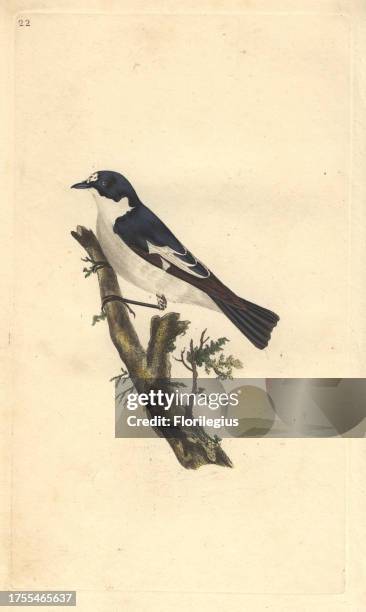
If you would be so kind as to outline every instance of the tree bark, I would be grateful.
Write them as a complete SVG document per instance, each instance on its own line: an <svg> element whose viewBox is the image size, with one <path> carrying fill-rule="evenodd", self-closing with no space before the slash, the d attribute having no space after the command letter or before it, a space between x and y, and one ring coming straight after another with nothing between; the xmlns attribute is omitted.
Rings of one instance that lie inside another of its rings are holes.
<svg viewBox="0 0 366 612"><path fill-rule="evenodd" d="M138 393L142 393L154 387L168 386L171 372L170 354L175 347L176 338L187 330L189 322L180 320L178 313L171 312L161 316L152 316L149 342L146 351L142 346L136 331L131 321L127 307L120 301L110 301L105 304L104 309L108 322L110 337L134 384ZM172 432L167 428L155 428L158 435L166 438L180 464L187 469L195 469L206 464L213 464L231 467L232 463L217 441L210 438L201 427L194 427L187 429L179 427ZM71 232L72 236L85 250L92 261L104 264L97 267L96 272L98 278L100 294L102 301L109 296L122 296L116 274L108 262L94 233L82 226L78 226L76 231ZM152 415L157 414L157 409L150 406L147 411Z"/></svg>

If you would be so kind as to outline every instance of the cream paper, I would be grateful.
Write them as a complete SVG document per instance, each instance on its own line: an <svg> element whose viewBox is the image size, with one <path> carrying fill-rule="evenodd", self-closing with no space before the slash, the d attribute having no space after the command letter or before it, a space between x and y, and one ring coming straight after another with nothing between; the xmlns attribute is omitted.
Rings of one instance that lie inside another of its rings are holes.
<svg viewBox="0 0 366 612"><path fill-rule="evenodd" d="M2 117L4 160L2 171L2 373L4 393L2 438L1 589L76 589L80 611L251 610L361 612L365 608L364 440L226 440L224 446L236 466L231 470L208 466L194 473L181 468L164 440L114 440L114 389L109 380L121 367L103 322L92 328L89 321L100 310L96 279L83 279L80 248L69 234L77 224L95 227L95 210L88 193L70 191L69 186L99 169L116 169L131 179L140 196L215 273L238 293L281 314L269 348L258 352L220 314L182 305L178 310L196 335L204 328L230 338L230 351L244 362L243 377L348 377L365 375L365 254L364 201L365 4L361 2L302 1L102 2L21 0L2 2ZM144 341L148 333L148 314L140 310L135 324ZM147 296L128 285L124 292L139 300Z"/></svg>

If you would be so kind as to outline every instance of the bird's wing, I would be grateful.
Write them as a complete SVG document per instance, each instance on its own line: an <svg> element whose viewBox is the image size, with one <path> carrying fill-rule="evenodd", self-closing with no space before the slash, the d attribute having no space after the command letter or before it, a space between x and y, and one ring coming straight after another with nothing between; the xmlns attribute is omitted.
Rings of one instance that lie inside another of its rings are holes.
<svg viewBox="0 0 366 612"><path fill-rule="evenodd" d="M174 267L176 268L200 279L208 278L210 275L210 271L186 249L178 251L168 245L160 246L147 239L146 243L149 255L158 255L161 259L161 266L164 270L173 274Z"/></svg>
<svg viewBox="0 0 366 612"><path fill-rule="evenodd" d="M114 226L114 232L138 255L153 265L162 269L168 273L200 289L212 297L228 300L233 303L239 298L231 291L201 262L178 240L165 224L145 206L143 212L135 211L116 219Z"/></svg>

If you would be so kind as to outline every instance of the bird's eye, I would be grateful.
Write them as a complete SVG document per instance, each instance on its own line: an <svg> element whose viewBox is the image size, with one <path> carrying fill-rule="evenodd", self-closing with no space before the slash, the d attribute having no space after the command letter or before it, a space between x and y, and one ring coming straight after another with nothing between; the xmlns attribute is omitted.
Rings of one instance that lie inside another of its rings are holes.
<svg viewBox="0 0 366 612"><path fill-rule="evenodd" d="M107 186L107 181L106 180L102 180L101 183L101 184L103 187Z"/></svg>

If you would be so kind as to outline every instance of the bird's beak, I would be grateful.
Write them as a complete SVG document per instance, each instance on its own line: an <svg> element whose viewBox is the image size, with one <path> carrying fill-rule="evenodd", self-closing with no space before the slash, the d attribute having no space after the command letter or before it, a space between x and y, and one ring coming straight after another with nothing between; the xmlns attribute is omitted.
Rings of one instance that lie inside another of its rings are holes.
<svg viewBox="0 0 366 612"><path fill-rule="evenodd" d="M87 182L88 181L82 181L84 182L77 183L71 186L71 188L80 189L84 189L91 188L92 186L92 184Z"/></svg>

